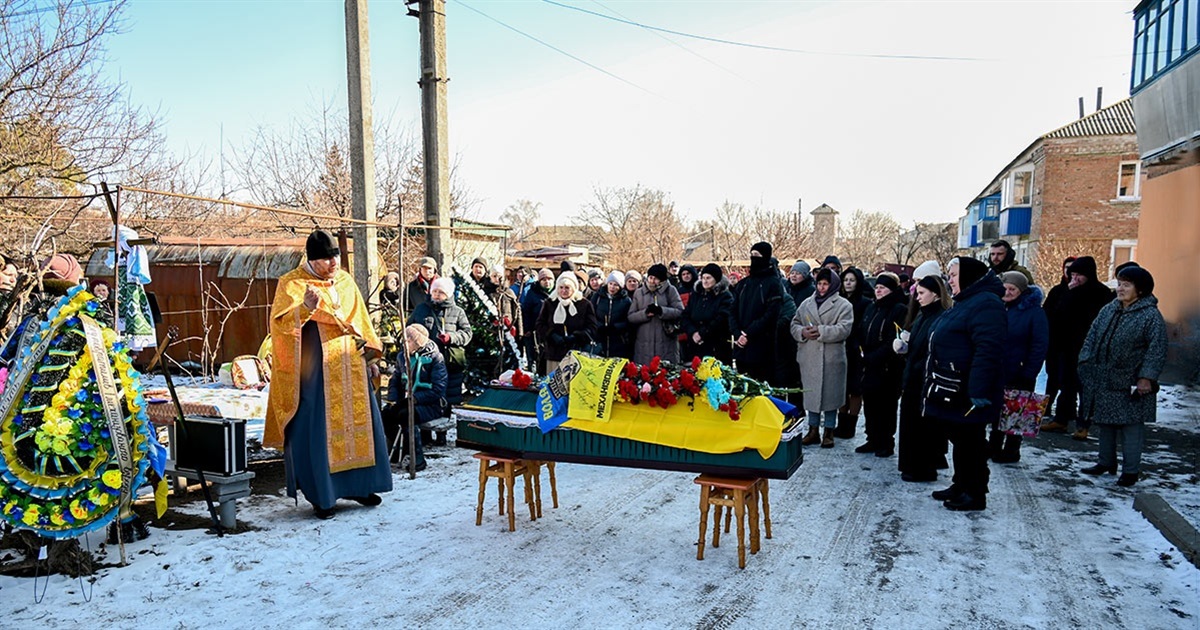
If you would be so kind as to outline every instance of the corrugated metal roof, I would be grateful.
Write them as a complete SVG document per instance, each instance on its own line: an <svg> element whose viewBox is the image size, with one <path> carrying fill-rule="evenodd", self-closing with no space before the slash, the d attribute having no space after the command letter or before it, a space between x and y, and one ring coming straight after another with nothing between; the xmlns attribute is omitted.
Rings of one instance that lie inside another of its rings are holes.
<svg viewBox="0 0 1200 630"><path fill-rule="evenodd" d="M1131 99L1127 98L1041 136L1045 138L1063 138L1095 136L1136 134L1136 127Z"/></svg>
<svg viewBox="0 0 1200 630"><path fill-rule="evenodd" d="M298 266L304 257L304 240L270 241L254 243L251 239L232 239L222 242L187 242L164 239L166 241L146 247L153 266L218 266L218 275L227 278L277 278ZM112 270L104 264L112 248L100 248L93 253L87 263L86 276L100 276L112 274Z"/></svg>

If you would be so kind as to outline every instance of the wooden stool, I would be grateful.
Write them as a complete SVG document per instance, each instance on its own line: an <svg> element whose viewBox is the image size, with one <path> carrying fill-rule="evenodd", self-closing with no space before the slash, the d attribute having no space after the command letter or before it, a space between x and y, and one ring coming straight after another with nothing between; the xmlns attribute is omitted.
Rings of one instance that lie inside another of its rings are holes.
<svg viewBox="0 0 1200 630"><path fill-rule="evenodd" d="M551 487L552 501L553 508L557 509L559 506L556 483L555 468L555 462L551 461L531 460L525 460L527 465L531 468L531 475L533 479L533 493L536 505L536 512L537 518L542 518L542 512L540 478L541 467L545 466L549 472L549 479Z"/></svg>
<svg viewBox="0 0 1200 630"><path fill-rule="evenodd" d="M504 516L506 498L509 526L509 531L515 531L514 490L516 475L520 474L524 478L525 500L529 507L532 521L537 519L531 485L532 467L524 460L490 453L480 452L472 456L480 461L479 485L477 509L477 527L482 524L483 507L485 498L485 492L488 478L496 478L499 490L499 514Z"/></svg>
<svg viewBox="0 0 1200 630"><path fill-rule="evenodd" d="M750 546L751 554L757 553L760 545L758 529L758 496L761 479L757 478L745 479L725 478L702 474L693 481L701 486L699 534L697 560L703 560L709 506L714 506L713 541L713 548L719 547L722 508L728 509L735 513L737 520L738 552L739 568L745 568L746 559L745 544L746 516L749 511L750 523ZM749 502L747 511L747 497Z"/></svg>
<svg viewBox="0 0 1200 630"><path fill-rule="evenodd" d="M764 478L759 478L757 487L758 495L761 499L760 514L763 515L766 535L767 540L772 538L771 529L769 499L769 486L768 479ZM724 532L729 534L733 510L725 510L725 517ZM718 518L721 506L717 506ZM718 546L715 542L714 547Z"/></svg>

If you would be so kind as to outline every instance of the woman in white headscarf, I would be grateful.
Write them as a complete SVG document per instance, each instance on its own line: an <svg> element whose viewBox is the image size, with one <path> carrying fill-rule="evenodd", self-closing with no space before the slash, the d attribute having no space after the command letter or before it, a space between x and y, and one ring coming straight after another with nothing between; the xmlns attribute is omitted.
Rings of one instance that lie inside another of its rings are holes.
<svg viewBox="0 0 1200 630"><path fill-rule="evenodd" d="M593 305L585 299L579 288L579 281L573 273L566 271L557 278L555 294L543 303L536 325L536 332L545 352L547 373L557 369L559 362L572 350L585 348L596 336L597 322Z"/></svg>

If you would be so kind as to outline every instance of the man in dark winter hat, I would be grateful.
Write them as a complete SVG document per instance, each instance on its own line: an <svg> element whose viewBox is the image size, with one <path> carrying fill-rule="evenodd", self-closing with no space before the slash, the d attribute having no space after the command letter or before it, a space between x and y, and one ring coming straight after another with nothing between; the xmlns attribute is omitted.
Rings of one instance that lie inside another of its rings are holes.
<svg viewBox="0 0 1200 630"><path fill-rule="evenodd" d="M436 261L431 257L422 257L417 260L418 271L414 278L407 285L406 307L407 311L406 315L410 315L418 306L429 301L432 282L438 278Z"/></svg>
<svg viewBox="0 0 1200 630"><path fill-rule="evenodd" d="M840 259L835 255L826 255L821 266L835 271L840 274L842 270L842 265Z"/></svg>
<svg viewBox="0 0 1200 630"><path fill-rule="evenodd" d="M1029 284L1034 284L1034 280L1029 270L1016 262L1016 254L1011 245L1005 240L997 240L991 246L989 250L989 265L999 278L1003 273L1010 271L1017 271L1026 276Z"/></svg>
<svg viewBox="0 0 1200 630"><path fill-rule="evenodd" d="M668 265L668 281L674 286L679 287L679 275L680 267L677 261L671 261Z"/></svg>
<svg viewBox="0 0 1200 630"><path fill-rule="evenodd" d="M1072 436L1079 440L1086 440L1088 433L1088 419L1077 417L1081 384L1078 374L1078 357L1092 323L1102 308L1115 298L1115 293L1098 280L1096 260L1090 256L1082 256L1071 262L1067 269L1070 278L1066 294L1053 305L1053 310L1046 309L1052 337L1059 353L1058 368L1058 382L1060 389L1053 420L1043 423L1041 431L1065 433L1071 420L1077 420L1077 430Z"/></svg>

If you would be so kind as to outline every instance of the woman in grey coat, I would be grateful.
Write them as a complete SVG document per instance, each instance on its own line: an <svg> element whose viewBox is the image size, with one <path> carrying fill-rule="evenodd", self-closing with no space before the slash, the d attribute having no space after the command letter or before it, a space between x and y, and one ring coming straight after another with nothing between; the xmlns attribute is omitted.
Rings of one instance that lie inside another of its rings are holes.
<svg viewBox="0 0 1200 630"><path fill-rule="evenodd" d="M657 355L664 361L675 363L679 362L678 326L683 313L683 304L677 289L667 282L668 273L665 265L655 264L649 269L645 278L645 285L640 287L634 292L628 318L629 323L636 327L633 356L634 363L645 364ZM669 335L664 326L670 326L676 328Z"/></svg>
<svg viewBox="0 0 1200 630"><path fill-rule="evenodd" d="M790 324L791 335L797 342L797 360L804 386L803 403L808 416L809 430L802 440L803 445L820 443L822 448L833 448L838 410L846 400L847 362L845 342L853 330L854 314L852 303L839 295L840 276L823 267L816 275L816 292L801 302ZM823 438L819 435L819 426L823 416L825 430Z"/></svg>
<svg viewBox="0 0 1200 630"><path fill-rule="evenodd" d="M1117 474L1116 447L1118 439L1122 442L1122 473L1117 483L1122 486L1131 486L1138 480L1146 423L1155 421L1158 379L1166 361L1167 335L1164 320L1157 306L1157 299L1153 294L1154 281L1150 273L1139 267L1129 267L1118 272L1117 299L1102 308L1090 328L1079 356L1078 369L1083 388L1079 417L1090 419L1099 431L1099 455L1097 464L1081 471L1088 475Z"/></svg>

